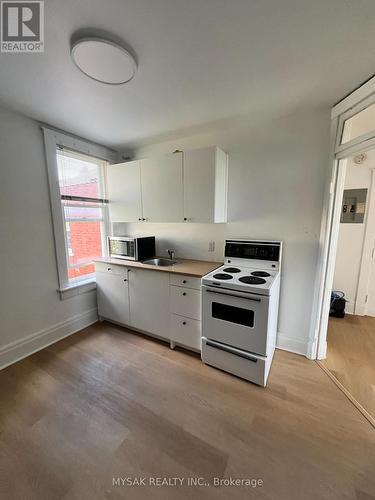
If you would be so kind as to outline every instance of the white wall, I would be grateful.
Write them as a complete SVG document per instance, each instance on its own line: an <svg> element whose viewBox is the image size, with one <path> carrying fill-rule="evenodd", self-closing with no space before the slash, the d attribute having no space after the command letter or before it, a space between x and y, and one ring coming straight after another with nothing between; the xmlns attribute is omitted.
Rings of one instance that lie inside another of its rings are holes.
<svg viewBox="0 0 375 500"><path fill-rule="evenodd" d="M330 116L328 110L302 110L291 115L271 120L250 119L230 122L209 132L192 132L187 136L138 147L137 156L142 157L161 152L168 152L179 149L217 145L229 153L229 224L125 224L116 226L116 234L137 233L156 234L158 241L158 254L165 255L165 248L175 247L179 257L210 260L223 258L223 240L228 237L234 237L284 240L284 249L279 326L279 343L282 347L305 354L308 346L312 306L318 251L324 187L328 165L328 155ZM208 252L208 243L211 239L216 242L216 250L214 254Z"/></svg>
<svg viewBox="0 0 375 500"><path fill-rule="evenodd" d="M29 352L77 329L92 321L96 314L96 302L95 291L62 301L57 291L58 284L45 160L42 133L36 122L0 108L0 310L0 367Z"/></svg>
<svg viewBox="0 0 375 500"><path fill-rule="evenodd" d="M340 225L333 288L344 292L348 301L346 308L347 312L354 313L361 262L363 245L366 225L357 223L341 223ZM375 151L370 151L366 153L368 159L361 165L354 164L353 158L348 159L345 181L345 189L356 189L365 188L369 189L371 184L371 169L375 167ZM364 309L365 304L358 304L359 310Z"/></svg>

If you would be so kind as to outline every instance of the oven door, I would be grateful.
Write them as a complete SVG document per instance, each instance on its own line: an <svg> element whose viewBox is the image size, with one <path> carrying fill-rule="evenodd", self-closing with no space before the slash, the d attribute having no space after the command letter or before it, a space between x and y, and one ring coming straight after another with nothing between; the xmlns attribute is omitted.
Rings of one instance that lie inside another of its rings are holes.
<svg viewBox="0 0 375 500"><path fill-rule="evenodd" d="M225 344L251 352L266 356L267 352L267 332L269 297L260 295L221 289L219 290L213 287L202 286L202 336Z"/></svg>
<svg viewBox="0 0 375 500"><path fill-rule="evenodd" d="M109 253L110 257L131 260L136 260L136 247L135 240L131 238L127 239L123 238L108 237L108 243Z"/></svg>

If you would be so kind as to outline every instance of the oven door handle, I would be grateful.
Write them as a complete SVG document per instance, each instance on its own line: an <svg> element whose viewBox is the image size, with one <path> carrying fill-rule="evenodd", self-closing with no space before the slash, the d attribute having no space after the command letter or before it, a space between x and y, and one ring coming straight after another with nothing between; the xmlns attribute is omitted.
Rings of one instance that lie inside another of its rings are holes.
<svg viewBox="0 0 375 500"><path fill-rule="evenodd" d="M206 339L206 345L235 355L241 357L255 363L259 360L257 358L246 352L218 342L208 339Z"/></svg>
<svg viewBox="0 0 375 500"><path fill-rule="evenodd" d="M208 293L212 293L216 294L229 296L234 297L244 298L244 299L257 302L261 302L261 298L250 297L243 294L227 293L225 292L208 289L206 289L207 294Z"/></svg>

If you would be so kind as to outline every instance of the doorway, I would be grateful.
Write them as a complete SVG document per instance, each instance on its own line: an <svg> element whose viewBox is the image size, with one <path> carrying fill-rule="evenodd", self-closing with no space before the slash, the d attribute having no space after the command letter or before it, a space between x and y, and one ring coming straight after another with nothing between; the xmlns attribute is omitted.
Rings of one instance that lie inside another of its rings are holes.
<svg viewBox="0 0 375 500"><path fill-rule="evenodd" d="M375 76L333 107L331 115L331 149L330 168L323 212L320 253L314 308L314 316L315 320L312 324L310 357L317 360L321 366L375 427L375 415L371 415L353 395L354 390L347 380L342 378L346 386L337 379L338 372L337 361L328 369L327 346L331 336L331 351L335 343L335 335L343 343L337 325L345 326L346 331L365 332L361 338L365 338L367 332L369 340L364 342L361 351L363 355L361 362L359 355L354 355L355 348L359 347L358 338L346 344L352 344L346 349L352 358L347 358L348 374L350 366L363 375L357 379L365 382L367 387L372 386L372 391L362 390L365 394L372 392L375 385L374 374L371 369L358 369L363 366L363 361L372 351L371 365L374 365L375 353L369 345L373 347L375 331L372 313L375 275L373 258L374 234L369 230L364 232L361 250L356 255L355 266L351 257L349 265L351 273L357 264L359 268L357 286L349 287L345 297L347 306L346 322L337 323L336 318L330 320L331 297L332 291L337 285L336 260L340 258L339 242L345 241L345 236L340 237L340 227L347 223L342 220L344 210L357 220L362 211L363 221L351 220L352 224L362 224L362 230L375 216L375 182L374 169L369 168L366 178L371 178L371 185L367 185L366 201L355 196L359 193L348 192L344 195L345 187L363 189L363 187L344 185L350 177L351 164L357 162L356 167L373 158L375 149ZM353 250L353 239L349 237L344 254L349 255ZM360 389L355 394L372 411L372 405L366 402L364 397L359 395ZM349 164L349 176L345 175ZM341 351L345 352L345 347L341 347ZM356 175L361 171L357 168Z"/></svg>
<svg viewBox="0 0 375 500"><path fill-rule="evenodd" d="M339 209L337 243L327 335L327 351L325 359L320 364L328 371L331 377L345 390L362 412L375 422L375 311L375 261L374 257L375 229L375 148L353 155L341 161L338 166L342 179L340 189L341 200L337 199ZM375 107L373 111L374 129L375 127Z"/></svg>

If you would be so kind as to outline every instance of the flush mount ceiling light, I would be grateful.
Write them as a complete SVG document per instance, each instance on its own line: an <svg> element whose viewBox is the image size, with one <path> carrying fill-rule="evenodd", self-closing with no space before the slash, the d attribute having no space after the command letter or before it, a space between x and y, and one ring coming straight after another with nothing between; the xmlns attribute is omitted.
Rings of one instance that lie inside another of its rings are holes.
<svg viewBox="0 0 375 500"><path fill-rule="evenodd" d="M76 66L87 76L99 82L107 84L116 85L124 84L133 78L137 65L133 56L125 49L119 45L107 40L96 38L85 38L75 42L72 46L71 51L72 58Z"/></svg>

